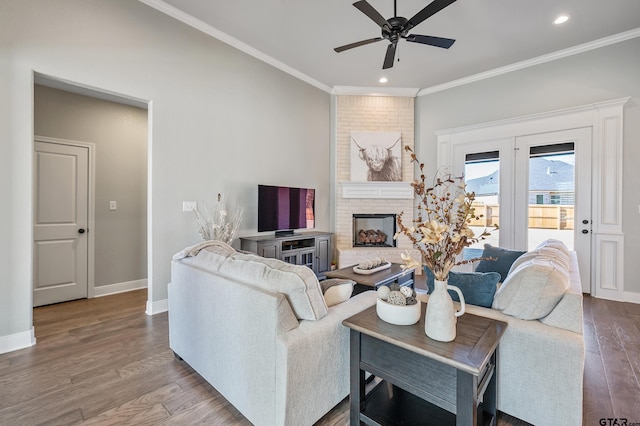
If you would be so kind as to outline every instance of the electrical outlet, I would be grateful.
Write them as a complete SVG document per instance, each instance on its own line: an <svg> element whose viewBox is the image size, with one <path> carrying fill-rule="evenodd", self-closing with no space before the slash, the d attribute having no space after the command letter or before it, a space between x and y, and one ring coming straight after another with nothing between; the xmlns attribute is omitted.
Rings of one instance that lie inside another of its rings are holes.
<svg viewBox="0 0 640 426"><path fill-rule="evenodd" d="M117 202L115 201L110 201L109 204L109 210L113 211L117 210Z"/></svg>
<svg viewBox="0 0 640 426"><path fill-rule="evenodd" d="M197 203L192 201L183 201L183 212L193 211L197 209Z"/></svg>

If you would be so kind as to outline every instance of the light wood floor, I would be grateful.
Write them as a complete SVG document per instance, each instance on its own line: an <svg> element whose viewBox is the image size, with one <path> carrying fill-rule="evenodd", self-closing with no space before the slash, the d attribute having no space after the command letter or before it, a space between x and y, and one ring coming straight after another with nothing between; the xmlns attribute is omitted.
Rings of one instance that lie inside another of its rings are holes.
<svg viewBox="0 0 640 426"><path fill-rule="evenodd" d="M0 425L25 425L116 424L157 425L174 424L249 425L248 421L207 383L183 362L176 360L168 346L167 313L149 317L144 313L147 291L134 291L129 293L38 308L34 310L34 318L37 346L0 355ZM585 333L586 351L584 425L599 425L599 418L626 417L629 422L640 422L640 305L606 301L585 297ZM347 398L319 421L318 425L349 425ZM526 425L520 421L501 413L498 424L502 426Z"/></svg>

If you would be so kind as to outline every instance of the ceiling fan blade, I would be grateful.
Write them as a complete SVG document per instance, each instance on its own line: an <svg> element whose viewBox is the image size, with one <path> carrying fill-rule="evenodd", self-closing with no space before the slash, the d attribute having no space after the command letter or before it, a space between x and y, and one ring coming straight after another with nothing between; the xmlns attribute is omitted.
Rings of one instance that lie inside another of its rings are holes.
<svg viewBox="0 0 640 426"><path fill-rule="evenodd" d="M387 49L386 55L384 60L383 69L387 69L393 67L395 57L396 47L396 43L390 43Z"/></svg>
<svg viewBox="0 0 640 426"><path fill-rule="evenodd" d="M378 38L374 38L360 41L334 48L334 52L335 51L339 53L346 50L365 45L379 41L383 40L383 38L381 37L376 37Z"/></svg>
<svg viewBox="0 0 640 426"><path fill-rule="evenodd" d="M410 19L409 18L407 29L410 29L416 26L431 16L448 6L457 0L435 0L420 11Z"/></svg>
<svg viewBox="0 0 640 426"><path fill-rule="evenodd" d="M361 0L353 3L354 6L366 15L382 28L383 27L388 26L387 20L372 6L365 0Z"/></svg>
<svg viewBox="0 0 640 426"><path fill-rule="evenodd" d="M454 44L456 40L454 39L445 38L429 36L421 35L410 34L404 38L410 42L414 42L433 46L448 49Z"/></svg>

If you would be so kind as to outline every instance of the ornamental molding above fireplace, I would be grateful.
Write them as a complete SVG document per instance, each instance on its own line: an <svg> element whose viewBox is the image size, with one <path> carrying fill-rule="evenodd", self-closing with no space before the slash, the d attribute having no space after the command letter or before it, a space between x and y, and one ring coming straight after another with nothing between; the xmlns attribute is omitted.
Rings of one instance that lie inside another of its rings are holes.
<svg viewBox="0 0 640 426"><path fill-rule="evenodd" d="M387 181L373 182L341 182L342 192L342 198L356 198L379 199L414 199L414 192L411 182L391 182Z"/></svg>

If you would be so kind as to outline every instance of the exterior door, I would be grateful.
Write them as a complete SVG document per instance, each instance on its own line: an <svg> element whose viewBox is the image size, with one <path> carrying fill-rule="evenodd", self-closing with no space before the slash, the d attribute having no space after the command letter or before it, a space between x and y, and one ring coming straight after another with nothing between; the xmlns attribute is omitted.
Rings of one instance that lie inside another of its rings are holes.
<svg viewBox="0 0 640 426"><path fill-rule="evenodd" d="M88 240L87 236L88 210L89 149L85 147L49 142L35 141L35 178L35 195L33 263L33 305L38 306L88 297Z"/></svg>
<svg viewBox="0 0 640 426"><path fill-rule="evenodd" d="M564 241L571 250L575 250L578 257L583 292L591 293L591 207L592 180L591 176L592 128L581 128L478 142L456 144L453 149L454 173L464 173L468 191L476 193L476 212L484 216L471 227L477 233L498 223L500 229L492 232L491 236L466 250L464 255L470 258L479 256L485 243L520 250L532 250L544 239L553 238Z"/></svg>
<svg viewBox="0 0 640 426"><path fill-rule="evenodd" d="M471 222L471 227L477 235L487 228L491 231L491 236L465 250L465 257L471 258L480 256L485 243L506 248L514 248L513 227L513 188L514 150L512 137L494 140L455 145L453 153L454 157L454 175L464 175L467 186L467 191L475 193L476 199L475 209L477 214L482 216L481 220ZM494 229L493 225L498 225L499 229Z"/></svg>
<svg viewBox="0 0 640 426"><path fill-rule="evenodd" d="M515 186L515 244L517 248L530 250L534 248L543 240L550 238L562 240L571 250L575 250L578 258L583 292L590 293L591 285L591 182L591 127L516 137Z"/></svg>

